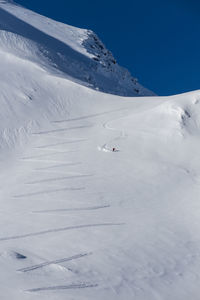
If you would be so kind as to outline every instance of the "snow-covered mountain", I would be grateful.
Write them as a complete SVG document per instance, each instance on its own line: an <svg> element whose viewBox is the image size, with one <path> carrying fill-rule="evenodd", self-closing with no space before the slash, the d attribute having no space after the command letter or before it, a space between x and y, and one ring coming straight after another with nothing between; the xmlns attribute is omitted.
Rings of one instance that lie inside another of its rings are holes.
<svg viewBox="0 0 200 300"><path fill-rule="evenodd" d="M200 228L199 224L200 168L199 150L200 142L200 91L169 97L123 97L118 95L134 95L134 87L140 91L136 95L151 95L132 78L130 74L119 66L94 33L55 22L16 5L11 1L0 1L0 201L0 299L7 300L59 299L80 300L170 300L199 300L200 284Z"/></svg>
<svg viewBox="0 0 200 300"><path fill-rule="evenodd" d="M15 36L15 43L14 47L15 55L28 59L37 60L39 55L41 63L44 65L51 66L54 72L56 71L61 76L67 76L72 80L104 92L125 96L132 96L153 95L153 93L140 85L134 77L125 69L119 66L110 51L108 51L96 35L91 30L80 29L53 21L16 5L10 4L6 1L0 1L0 28L4 33L4 45L10 45L10 36L7 37L7 32L12 32ZM21 44L29 45L28 54L25 48L21 49ZM32 46L34 49L34 53L32 53Z"/></svg>

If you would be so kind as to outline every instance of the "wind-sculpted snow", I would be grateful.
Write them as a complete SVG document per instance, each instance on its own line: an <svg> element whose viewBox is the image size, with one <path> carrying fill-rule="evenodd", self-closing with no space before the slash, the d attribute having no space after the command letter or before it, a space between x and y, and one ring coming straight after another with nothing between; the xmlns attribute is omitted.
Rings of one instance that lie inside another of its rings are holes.
<svg viewBox="0 0 200 300"><path fill-rule="evenodd" d="M27 43L27 39L31 41L36 57L40 56L40 63L43 67L48 68L46 65L53 68L52 72L60 73L60 76L66 76L72 80L76 81L92 88L109 93L127 96L141 95L152 95L154 94L137 83L136 79L132 78L128 71L118 66L115 60L111 54L100 41L95 34L88 30L79 29L55 22L24 9L14 5L4 5L0 3L0 30L11 32L19 37L12 37L13 40L17 39L19 44L14 47L19 48L16 52L17 55L21 55L21 50L24 50L24 58L28 59L35 60L33 53L30 55L30 47L26 45L28 49L28 54L26 54L26 49L22 45ZM9 35L7 43L11 43ZM25 41L19 38L23 37ZM61 31L65 33L60 34ZM13 43L12 39L11 44Z"/></svg>
<svg viewBox="0 0 200 300"><path fill-rule="evenodd" d="M6 31L14 33L32 41L36 43L40 52L45 56L46 56L50 64L54 64L59 70L72 76L72 78L81 79L83 76L82 72L78 72L77 68L82 69L84 73L84 67L85 69L87 64L89 68L92 68L92 61L88 58L80 53L76 52L70 47L66 44L49 35L44 33L36 28L23 21L0 7L0 29Z"/></svg>

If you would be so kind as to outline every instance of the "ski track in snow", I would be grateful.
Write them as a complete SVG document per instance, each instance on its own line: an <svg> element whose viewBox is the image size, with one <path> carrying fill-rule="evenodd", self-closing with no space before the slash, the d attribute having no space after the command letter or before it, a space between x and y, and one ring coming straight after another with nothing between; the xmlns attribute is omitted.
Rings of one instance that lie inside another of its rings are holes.
<svg viewBox="0 0 200 300"><path fill-rule="evenodd" d="M45 166L35 167L30 170L37 172L37 180L28 181L24 183L26 186L31 185L38 185L41 190L17 194L12 197L17 198L27 198L27 202L30 197L37 199L38 196L55 194L60 192L64 193L69 191L73 193L77 191L84 191L86 187L80 187L75 184L76 180L92 177L93 179L94 174L80 174L70 175L71 171L68 176L66 170L65 172L66 176L60 176L49 178L48 177L51 173L53 174L58 173L63 174L64 170L69 167L76 168L83 164L83 161L74 162L69 160L66 161L66 156L73 152L76 156L80 156L79 151L74 151L69 148L74 144L83 143L87 143L88 139L84 138L65 140L65 136L64 134L63 139L54 134L66 133L69 131L74 130L74 131L83 129L86 130L94 126L79 126L77 123L77 126L66 128L57 128L53 130L34 133L33 136L50 135L51 142L48 138L48 143L36 146L32 149L35 151L41 151L44 153L35 155L25 156L20 159L25 163L30 165L36 162L40 163L45 163ZM42 236L50 234L56 234L67 231L74 230L84 230L88 229L92 230L94 228L112 227L124 225L122 222L107 222L103 223L77 224L77 225L55 228L28 233L12 235L10 236L0 237L0 242L4 242L12 240L17 240ZM73 212L77 214L83 211L88 212L98 212L99 210L111 208L109 204L103 205L68 208L60 208L48 209L37 211L31 211L35 214L49 214L53 213L55 214L67 212ZM83 253L71 257L48 261L41 263L18 269L19 272L27 273L54 264L59 264L81 258L89 255L91 253ZM36 292L75 289L95 288L99 284L87 283L78 283L68 285L40 287L26 290L26 292ZM115 111L108 112L86 116L80 118L69 120L53 121L52 124L58 125L72 121L75 123L85 119L98 117L105 115L113 114ZM74 183L74 187L66 187L66 186L58 188L42 189L44 183L48 183L52 184L59 182L71 181L72 179ZM55 151L54 147L67 147L66 151ZM47 173L46 178L39 179L40 175L38 174L43 174ZM50 159L55 156L59 156L59 160L52 160ZM52 150L52 154L48 152ZM122 110L115 110L118 112Z"/></svg>
<svg viewBox="0 0 200 300"><path fill-rule="evenodd" d="M83 117L69 119L63 120L52 121L52 123L63 123L76 121L80 121L92 118L99 117L113 113L118 112L125 111L128 109L121 108L119 109L113 110L100 113L90 115L82 116Z"/></svg>
<svg viewBox="0 0 200 300"><path fill-rule="evenodd" d="M9 1L0 0L0 82L1 118L0 146L2 150L1 199L1 232L0 236L1 290L0 295L3 300L48 299L126 300L161 299L159 292L154 287L171 289L172 271L176 269L175 264L179 262L174 256L169 263L171 270L167 270L167 262L163 263L163 246L166 241L166 258L170 257L167 247L173 245L176 249L176 240L171 237L170 227L165 226L166 219L159 221L162 210L157 209L162 201L153 206L154 187L150 180L156 179L157 165L149 168L145 160L152 163L151 149L145 147L149 144L136 143L129 156L127 147L123 141L127 137L123 128L129 133L134 127L129 127L129 118L120 124L120 119L132 115L151 109L158 105L155 98L145 98L131 99L114 95L150 95L127 71L119 67L111 54L91 31L79 29L56 22L33 13ZM170 112L170 121L174 121L172 127L177 129L181 119L182 128L193 122L193 112L187 107L177 112L177 108L169 106L161 108L162 118ZM154 137L145 122L151 126L151 111L149 116L134 120L133 124L139 124L138 135L142 132L142 138ZM173 213L181 210L181 204L180 209L169 212L173 223ZM141 187L140 175L147 185ZM180 253L180 258L184 258L189 253ZM145 159L138 155L141 148ZM155 118L161 114L159 110L155 112ZM188 274L183 271L182 281ZM195 261L194 256L185 263ZM150 179L143 178L149 172ZM132 133L127 142L131 144ZM164 277L161 283L154 282ZM116 153L112 153L112 148L116 148ZM112 95L100 92L109 91ZM158 98L158 103L162 103L162 99ZM176 228L180 224L174 222ZM142 172L147 166L147 172ZM146 290L149 295L145 297Z"/></svg>
<svg viewBox="0 0 200 300"><path fill-rule="evenodd" d="M64 128L52 130L40 132L32 133L34 135L43 135L47 134L56 133L68 131L80 129L92 128L94 126L90 125L86 125L88 126L77 126Z"/></svg>
<svg viewBox="0 0 200 300"><path fill-rule="evenodd" d="M23 198L35 196L46 194L50 194L59 192L68 191L81 191L85 190L85 187L72 187L70 188L51 189L45 190L34 192L23 194L15 195L12 197L17 198Z"/></svg>
<svg viewBox="0 0 200 300"><path fill-rule="evenodd" d="M44 171L53 169L66 167L73 166L77 166L82 164L82 162L78 162L76 163L67 163L59 164L51 166L40 168L36 168L33 170L38 171Z"/></svg>
<svg viewBox="0 0 200 300"><path fill-rule="evenodd" d="M98 284L82 283L80 284L73 284L69 285L57 286L44 287L31 289L27 290L27 292L32 292L47 291L64 290L72 289L76 289L93 288L98 287Z"/></svg>
<svg viewBox="0 0 200 300"><path fill-rule="evenodd" d="M77 151L72 150L70 151L60 151L59 153L59 151L52 153L38 155L27 157L23 157L22 160L29 160L42 157L47 157L57 155L72 153L77 152Z"/></svg>
<svg viewBox="0 0 200 300"><path fill-rule="evenodd" d="M116 137L103 145L104 146L99 147L100 150L106 152L113 152L112 149L114 147L108 145L111 145L109 144L115 145L115 141L119 140L123 138L125 138L125 136L126 136L124 131L122 129L122 131L115 128L109 127L109 124L113 122L114 121L121 119L122 118L115 118L115 119L108 121L107 122L103 124L103 127L108 130L110 130L116 132L120 132L120 134ZM115 152L119 152L119 149L116 149Z"/></svg>
<svg viewBox="0 0 200 300"><path fill-rule="evenodd" d="M5 237L0 237L0 241L4 241L20 239L37 236L44 235L52 233L61 232L71 230L82 229L87 228L100 227L104 227L117 226L124 225L124 223L102 223L97 224L87 224L83 225L67 226L68 227L50 229L42 231L31 233L24 234L20 235L9 236Z"/></svg>
<svg viewBox="0 0 200 300"><path fill-rule="evenodd" d="M64 145L78 143L85 142L88 140L86 139L82 139L80 140L66 141L67 142L57 143L44 145L36 147L36 149L45 149L51 147L56 147L62 145L62 146Z"/></svg>
<svg viewBox="0 0 200 300"><path fill-rule="evenodd" d="M86 178L93 176L94 175L86 174L82 174L82 175L66 176L61 177L51 178L35 181L24 183L27 184L37 184L56 181L61 181L71 179Z"/></svg>
<svg viewBox="0 0 200 300"><path fill-rule="evenodd" d="M94 211L96 210L108 208L111 206L109 205L104 205L102 206L86 207L72 208L68 208L48 210L33 211L32 213L54 213L65 212L82 211L90 211L94 210Z"/></svg>
<svg viewBox="0 0 200 300"><path fill-rule="evenodd" d="M151 95L125 70L121 68L93 32L64 25L29 11L9 0L0 0L0 121L1 127L0 134L1 192L0 221L1 228L0 239L0 299L5 300L31 300L35 299L50 300L156 300L167 299L180 300L199 300L200 288L200 232L199 228L200 162L199 158L200 134L200 91L167 97L156 97L126 98L118 95ZM101 91L115 93L110 95Z"/></svg>
<svg viewBox="0 0 200 300"><path fill-rule="evenodd" d="M49 261L42 263L34 265L20 269L17 270L17 271L26 273L27 272L34 271L34 270L42 268L52 264L58 264L70 261L84 257L85 257L92 254L93 253L85 253L76 255L66 258L65 258Z"/></svg>

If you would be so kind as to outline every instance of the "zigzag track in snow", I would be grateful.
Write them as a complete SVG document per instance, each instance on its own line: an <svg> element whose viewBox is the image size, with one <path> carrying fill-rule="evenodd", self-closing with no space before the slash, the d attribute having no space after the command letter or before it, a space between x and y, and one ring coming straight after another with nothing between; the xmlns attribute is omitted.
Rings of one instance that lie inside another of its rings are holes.
<svg viewBox="0 0 200 300"><path fill-rule="evenodd" d="M74 284L63 286L59 286L45 287L37 288L26 290L26 292L33 292L46 291L63 290L72 289L76 289L93 288L98 287L98 284L80 283L82 284Z"/></svg>
<svg viewBox="0 0 200 300"><path fill-rule="evenodd" d="M77 126L65 128L58 129L46 131L37 132L35 133L31 133L34 135L41 135L45 134L43 135L47 134L56 133L68 131L79 129L91 128L94 126L90 125L85 126L87 125L83 126Z"/></svg>
<svg viewBox="0 0 200 300"><path fill-rule="evenodd" d="M71 151L59 151L51 153L38 155L26 157L21 158L21 160L26 160L38 158L43 157L45 157L57 155L65 154L77 152L78 151L73 150L69 150Z"/></svg>
<svg viewBox="0 0 200 300"><path fill-rule="evenodd" d="M14 240L26 238L31 237L44 235L52 233L62 232L70 230L82 229L87 228L101 227L120 226L125 224L123 223L99 223L97 224L93 224L77 225L60 228L50 229L42 231L31 233L24 234L20 235L9 236L5 237L0 237L0 242L3 241Z"/></svg>
<svg viewBox="0 0 200 300"><path fill-rule="evenodd" d="M46 149L50 147L54 147L62 145L69 144L79 143L87 141L87 139L82 139L80 140L66 141L67 142L57 143L44 145L35 147L35 149Z"/></svg>
<svg viewBox="0 0 200 300"><path fill-rule="evenodd" d="M54 213L65 212L82 211L87 211L98 210L108 208L111 206L109 205L104 205L102 206L98 206L88 207L72 208L60 209L46 210L34 211L31 213Z"/></svg>
<svg viewBox="0 0 200 300"><path fill-rule="evenodd" d="M40 163L46 163L44 164L48 163L46 164L52 163L59 164L57 163L62 163L62 158L59 160L52 160L46 159L48 160L44 159L38 159L34 158L36 159L31 159L23 160L27 163L26 164L34 162L38 163L42 164ZM65 161L66 163L66 160Z"/></svg>
<svg viewBox="0 0 200 300"><path fill-rule="evenodd" d="M81 142L82 141L80 140L85 141L89 139L86 137L72 137L74 138L67 136L63 135L65 134L60 135L59 136L56 132L55 135L51 134L52 135L45 135L45 133L42 137L42 138L45 142L45 139L49 141L50 139L50 141L54 141L56 144L56 140L59 143L71 141L76 141L76 140ZM32 133L33 138L37 139L39 135L35 134L33 135ZM41 146L43 146L42 144Z"/></svg>
<svg viewBox="0 0 200 300"><path fill-rule="evenodd" d="M85 190L85 187L81 187L73 188L74 187L70 188L56 189L51 190L47 189L49 190L44 190L36 192L29 193L17 195L12 196L15 198L20 198L29 197L45 194L49 194L58 192L67 191L78 191Z"/></svg>
<svg viewBox="0 0 200 300"><path fill-rule="evenodd" d="M118 118L117 118L115 119L114 119L104 123L103 126L105 129L115 131L120 133L120 135L110 141L111 142L109 143L114 142L121 139L121 138L125 138L126 136L124 131L122 130L121 130L114 128L108 126L108 124L117 120L118 120ZM106 143L102 146L97 148L99 148L99 150L106 152L113 152L111 147L108 146L108 143ZM119 152L119 150L115 150L115 152ZM119 119L123 119L124 118L119 118Z"/></svg>
<svg viewBox="0 0 200 300"><path fill-rule="evenodd" d="M87 119L101 116L117 112L124 110L128 110L123 108L122 108L120 109L114 110L103 112L101 113L88 115L77 118L62 120L56 121L52 121L52 123L63 123L75 121L79 121Z"/></svg>
<svg viewBox="0 0 200 300"><path fill-rule="evenodd" d="M65 262L75 260L80 258L85 257L92 254L93 253L85 253L76 255L66 258L65 258L49 261L42 263L30 266L31 267L27 267L20 269L19 269L16 271L23 272L28 272L33 271L37 269L42 268L49 265L54 264L64 263Z"/></svg>
<svg viewBox="0 0 200 300"><path fill-rule="evenodd" d="M50 170L52 169L64 167L71 166L75 166L83 164L81 163L83 162L78 162L76 163L68 163L64 164L63 162L63 164L59 164L52 166L40 168L36 168L33 170L38 171L43 171L51 169Z"/></svg>
<svg viewBox="0 0 200 300"><path fill-rule="evenodd" d="M60 181L72 179L85 178L94 176L91 174L85 174L81 175L68 176L58 177L45 179L29 182L25 183L30 185L34 184L47 183L49 182Z"/></svg>

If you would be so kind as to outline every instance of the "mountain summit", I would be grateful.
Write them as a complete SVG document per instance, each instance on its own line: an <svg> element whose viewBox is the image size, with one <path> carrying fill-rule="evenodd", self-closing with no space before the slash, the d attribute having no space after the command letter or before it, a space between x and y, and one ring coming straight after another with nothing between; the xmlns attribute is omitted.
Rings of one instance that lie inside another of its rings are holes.
<svg viewBox="0 0 200 300"><path fill-rule="evenodd" d="M95 33L89 30L77 28L54 21L33 12L13 3L12 1L0 1L0 30L4 32L4 47L7 38L10 42L9 34L13 32L15 41L15 49L11 49L11 45L7 44L10 51L15 51L15 56L19 55L26 59L38 59L39 55L42 64L52 68L52 71L59 73L62 76L67 77L88 87L108 93L125 96L137 96L152 95L154 94L139 84L136 78L133 78L127 70L119 66L110 51L109 52L100 40ZM32 45L27 52L26 48L20 51L21 43L28 45ZM31 47L35 48L32 54ZM34 57L37 51L36 57Z"/></svg>

